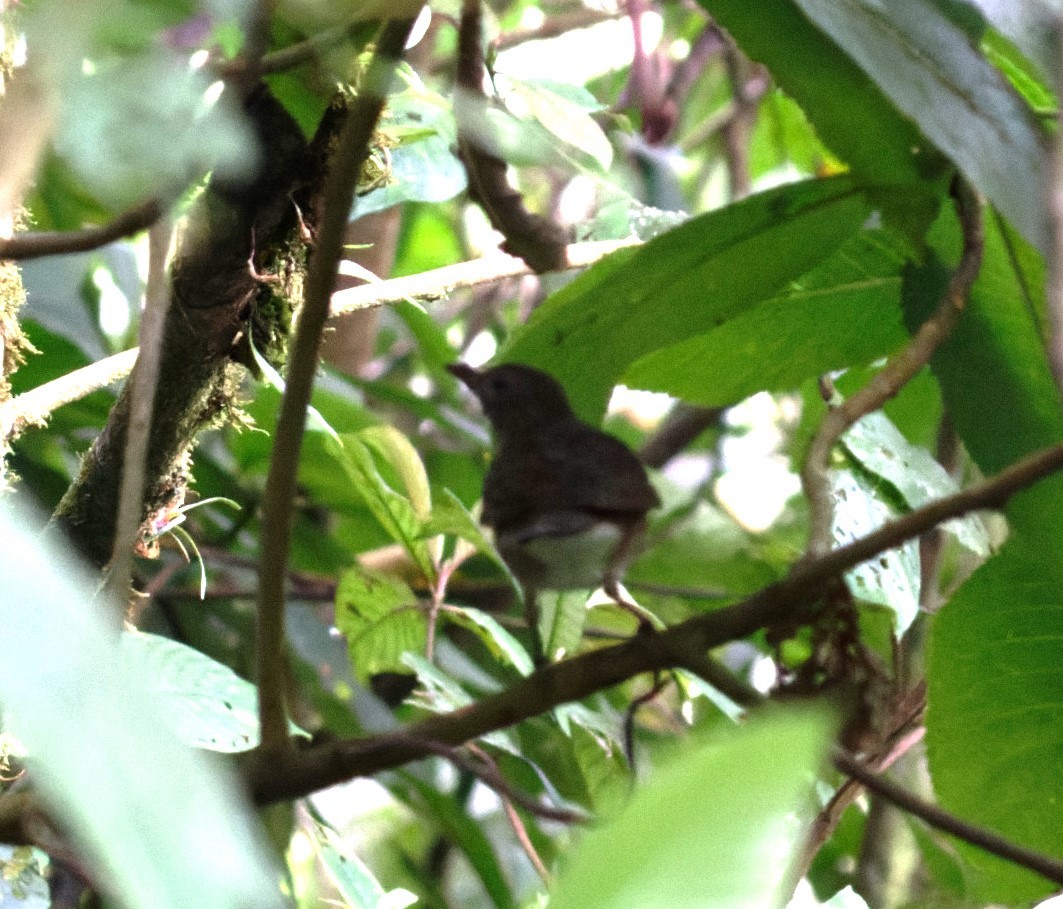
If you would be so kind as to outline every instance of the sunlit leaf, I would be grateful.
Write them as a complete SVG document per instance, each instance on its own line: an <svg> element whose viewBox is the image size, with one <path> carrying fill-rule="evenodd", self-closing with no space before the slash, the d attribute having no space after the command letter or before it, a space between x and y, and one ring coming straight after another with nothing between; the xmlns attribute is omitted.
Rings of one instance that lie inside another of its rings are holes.
<svg viewBox="0 0 1063 909"><path fill-rule="evenodd" d="M781 895L791 859L803 840L803 826L794 822L793 813L808 810L813 777L828 741L829 725L822 717L809 714L778 715L763 717L748 727L728 730L713 743L690 749L656 774L633 798L619 819L587 833L562 872L550 904L555 909L615 909L637 906L647 909L681 909L706 906L751 909L775 904Z"/></svg>
<svg viewBox="0 0 1063 909"><path fill-rule="evenodd" d="M336 625L347 639L352 666L357 678L364 682L376 673L405 671L404 655L411 652L423 654L427 639L427 621L414 593L405 582L394 576L357 566L342 574L336 592Z"/></svg>

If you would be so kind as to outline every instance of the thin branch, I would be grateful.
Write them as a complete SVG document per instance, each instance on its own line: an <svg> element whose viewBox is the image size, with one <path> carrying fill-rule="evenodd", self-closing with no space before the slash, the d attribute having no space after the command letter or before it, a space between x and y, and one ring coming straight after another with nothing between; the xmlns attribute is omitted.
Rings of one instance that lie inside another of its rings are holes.
<svg viewBox="0 0 1063 909"><path fill-rule="evenodd" d="M146 302L140 325L141 351L137 359L131 390L130 414L122 461L122 474L118 500L113 545L106 584L112 599L124 608L131 582L134 552L144 517L144 488L150 435L162 355L166 320L171 300L171 292L167 268L167 257L172 233L171 224L167 221L155 225L149 233L149 269L146 292Z"/></svg>
<svg viewBox="0 0 1063 909"><path fill-rule="evenodd" d="M149 228L161 217L163 209L159 201L153 199L129 209L105 224L71 231L55 232L30 232L18 234L8 239L0 239L0 260L25 260L46 256L90 251L127 236L131 236Z"/></svg>
<svg viewBox="0 0 1063 909"><path fill-rule="evenodd" d="M982 219L982 202L961 179L955 181L957 209L963 234L963 251L943 298L934 313L924 322L908 345L892 357L865 387L839 405L829 409L811 444L801 473L802 483L809 503L810 527L807 555L812 558L824 554L831 546L832 501L829 466L829 457L835 444L847 430L863 416L879 408L898 393L929 361L936 350L950 335L961 315L981 266L984 241Z"/></svg>
<svg viewBox="0 0 1063 909"><path fill-rule="evenodd" d="M256 672L258 684L262 751L268 753L289 748L285 696L284 602L297 468L314 376L318 366L320 342L339 263L343 253L343 239L360 170L368 154L369 143L384 104L387 91L414 21L395 19L384 23L362 86L340 134L325 188L318 239L311 258L304 300L290 350L287 383L274 436L273 451L263 496L262 514L259 610L256 628Z"/></svg>
<svg viewBox="0 0 1063 909"><path fill-rule="evenodd" d="M652 468L660 469L710 427L718 426L727 409L722 407L702 407L680 404L664 419L653 435L645 441L639 451L639 456L643 463Z"/></svg>
<svg viewBox="0 0 1063 909"><path fill-rule="evenodd" d="M497 50L503 50L531 41L554 38L577 29L583 29L607 21L615 20L623 14L622 7L614 11L593 9L583 7L557 13L549 16L537 27L525 29L517 29L501 34L491 44Z"/></svg>
<svg viewBox="0 0 1063 909"><path fill-rule="evenodd" d="M361 310L396 304L408 299L429 302L444 298L457 289L482 285L531 274L531 269L519 258L500 253L495 255L447 266L413 275L367 284L332 294L331 317L338 317ZM127 376L133 368L139 350L135 348L104 359L49 382L0 404L0 439L11 438L27 426L41 426L55 409L78 400ZM572 269L584 268L620 249L640 243L637 239L618 241L592 241L573 244L567 248L568 267Z"/></svg>
<svg viewBox="0 0 1063 909"><path fill-rule="evenodd" d="M52 412L62 406L79 400L126 377L132 370L139 352L136 347L76 370L0 404L0 439L6 440L18 434L28 426L42 426Z"/></svg>
<svg viewBox="0 0 1063 909"><path fill-rule="evenodd" d="M926 506L884 526L864 538L816 558L809 558L797 563L789 576L738 603L700 615L659 633L637 635L620 644L604 647L540 669L503 691L447 714L430 716L408 727L403 734L329 743L284 755L282 760L260 763L250 768L250 785L256 801L266 803L299 797L340 782L399 766L428 753L423 742L457 745L530 718L565 703L575 701L644 673L690 664L712 648L749 635L773 623L793 620L801 609L807 609L825 583L850 568L927 531L942 522L976 510L1002 507L1012 495L1063 468L1063 444L1032 454L988 480Z"/></svg>
<svg viewBox="0 0 1063 909"><path fill-rule="evenodd" d="M407 299L429 302L443 298L458 289L493 283L510 278L535 274L521 258L502 253L492 255L403 277L363 285L333 293L331 314L335 317L378 306L395 304ZM566 247L566 269L581 269L593 264L617 250L640 244L639 240L633 238L617 241L591 241L572 244Z"/></svg>
<svg viewBox="0 0 1063 909"><path fill-rule="evenodd" d="M905 811L921 819L931 826L950 834L985 851L1030 870L1057 884L1063 884L1063 863L1057 859L1011 841L994 832L964 820L934 804L928 802L867 767L851 755L837 748L833 755L833 763L839 771L858 781L862 786Z"/></svg>

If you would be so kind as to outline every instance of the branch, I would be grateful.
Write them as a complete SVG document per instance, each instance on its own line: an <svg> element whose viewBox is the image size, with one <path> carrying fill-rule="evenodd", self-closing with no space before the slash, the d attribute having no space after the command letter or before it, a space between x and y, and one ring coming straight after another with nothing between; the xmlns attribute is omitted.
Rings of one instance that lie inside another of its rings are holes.
<svg viewBox="0 0 1063 909"><path fill-rule="evenodd" d="M959 263L952 275L944 296L935 312L924 322L908 345L892 357L865 387L839 405L829 409L811 444L801 474L802 484L809 502L810 528L807 555L813 557L822 556L831 547L832 501L828 461L833 447L845 432L863 416L879 408L898 393L929 361L933 354L952 332L964 308L981 265L984 242L982 219L982 202L961 179L955 182L956 205L963 233L963 249Z"/></svg>
<svg viewBox="0 0 1063 909"><path fill-rule="evenodd" d="M800 609L808 609L824 585L842 572L923 533L942 522L976 510L1002 507L1014 494L1063 467L1063 444L1032 454L988 480L912 512L853 543L796 564L789 576L739 603L700 615L660 633L639 634L620 644L595 650L542 668L503 691L448 714L430 716L407 727L403 734L327 743L299 752L291 751L268 763L262 761L249 769L251 789L257 802L266 803L301 797L340 782L393 768L428 754L424 741L454 746L533 717L562 704L581 699L640 674L677 666L696 667L707 650L749 635L778 621L792 621Z"/></svg>
<svg viewBox="0 0 1063 909"><path fill-rule="evenodd" d="M53 411L64 405L80 400L98 390L119 381L130 373L135 363L139 352L136 347L76 370L0 404L0 440L7 440L17 435L28 426L42 426Z"/></svg>
<svg viewBox="0 0 1063 909"><path fill-rule="evenodd" d="M535 273L521 258L498 252L489 256L439 268L413 275L363 285L333 293L331 315L336 317L371 308L398 303L410 298L423 302L429 302L446 297L457 289L487 284ZM641 243L636 238L617 241L590 241L572 244L566 247L563 270L584 268L620 249Z"/></svg>
<svg viewBox="0 0 1063 909"><path fill-rule="evenodd" d="M492 283L534 273L520 258L499 254L447 266L413 275L367 284L333 293L330 314L334 317L412 299L428 302L444 298L457 289ZM26 426L42 426L51 412L66 404L72 403L127 376L136 360L139 351L135 348L104 359L37 387L0 404L0 440L19 434ZM619 249L640 244L637 239L616 241L591 241L572 244L566 248L567 267L571 269L585 268Z"/></svg>
<svg viewBox="0 0 1063 909"><path fill-rule="evenodd" d="M274 438L273 451L263 496L259 604L256 631L256 672L259 691L262 752L267 754L289 748L284 691L285 680L284 625L285 587L298 463L314 375L318 365L320 341L343 248L343 240L358 177L368 153L370 139L384 105L387 89L414 22L404 19L385 22L360 91L343 126L329 172L323 198L318 239L311 258L303 303L289 354L288 384L283 396Z"/></svg>
<svg viewBox="0 0 1063 909"><path fill-rule="evenodd" d="M122 463L122 471L109 572L106 583L113 601L123 607L127 601L132 573L134 552L143 519L142 509L151 425L160 372L166 320L171 301L166 259L172 233L170 223L162 223L153 228L150 234L149 268L145 307L140 326L141 347L131 385L131 405Z"/></svg>
<svg viewBox="0 0 1063 909"><path fill-rule="evenodd" d="M26 260L44 256L91 251L119 239L139 233L154 224L162 215L162 206L158 200L150 200L124 212L105 224L72 231L56 232L29 232L16 235L8 239L0 239L0 260Z"/></svg>
<svg viewBox="0 0 1063 909"><path fill-rule="evenodd" d="M1063 862L1049 856L1008 840L998 834L960 818L934 804L927 802L883 776L874 772L850 754L838 749L833 754L833 765L841 772L856 780L867 789L932 826L999 857L1033 871L1057 884L1063 884Z"/></svg>

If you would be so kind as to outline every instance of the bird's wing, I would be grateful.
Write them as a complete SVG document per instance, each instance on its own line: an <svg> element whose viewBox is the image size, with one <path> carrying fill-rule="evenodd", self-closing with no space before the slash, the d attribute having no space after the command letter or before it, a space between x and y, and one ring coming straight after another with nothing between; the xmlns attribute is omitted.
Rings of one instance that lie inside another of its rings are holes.
<svg viewBox="0 0 1063 909"><path fill-rule="evenodd" d="M616 438L582 423L572 421L553 439L549 439L547 452L557 473L562 494L572 507L588 509L607 515L642 514L660 505L660 500L648 479L644 465L628 447Z"/></svg>

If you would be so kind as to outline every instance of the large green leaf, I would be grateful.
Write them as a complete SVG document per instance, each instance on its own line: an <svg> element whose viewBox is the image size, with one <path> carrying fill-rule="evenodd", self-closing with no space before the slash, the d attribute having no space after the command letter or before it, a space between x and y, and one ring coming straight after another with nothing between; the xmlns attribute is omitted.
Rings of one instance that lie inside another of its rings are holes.
<svg viewBox="0 0 1063 909"><path fill-rule="evenodd" d="M805 276L793 281L781 294L722 323L709 332L656 351L637 361L623 376L631 386L670 393L687 401L710 406L727 406L761 390L784 390L794 388L807 378L852 365L866 363L890 353L908 339L901 318L900 301L901 271L905 258L898 242L887 231L863 231L845 242L833 256Z"/></svg>
<svg viewBox="0 0 1063 909"><path fill-rule="evenodd" d="M781 87L802 106L823 142L871 185L911 184L913 194L920 192L919 183L929 172L936 171L935 155L911 120L901 114L877 86L836 44L807 19L793 0L776 0L769 8L742 0L700 0L701 4L730 33L749 56L767 66Z"/></svg>
<svg viewBox="0 0 1063 909"><path fill-rule="evenodd" d="M1047 180L1047 145L1031 119L1029 111L999 72L985 60L966 32L930 0L895 0L887 5L871 0L795 0L805 13L852 57L905 114L911 117L936 146L958 164L970 181L995 203L1032 244L1044 251L1049 247L1048 215L1044 202Z"/></svg>
<svg viewBox="0 0 1063 909"><path fill-rule="evenodd" d="M682 909L686 907L738 909L777 905L793 852L802 840L803 825L794 822L793 813L809 808L813 779L827 743L830 725L822 716L806 714L776 714L732 731L713 744L692 747L636 794L619 820L586 834L560 878L551 909Z"/></svg>
<svg viewBox="0 0 1063 909"><path fill-rule="evenodd" d="M575 410L586 419L599 420L614 384L632 362L651 352L702 333L778 292L784 285L817 265L853 234L869 213L869 203L851 180L841 177L800 183L763 193L721 210L694 219L638 249L622 251L590 269L542 305L502 354L504 360L530 363L555 375L565 385Z"/></svg>
<svg viewBox="0 0 1063 909"><path fill-rule="evenodd" d="M0 574L6 579L0 597L0 624L4 629L0 679L6 724L28 749L35 790L45 800L50 814L70 838L117 906L196 907L223 909L244 905L282 907L277 872L246 804L242 787L225 766L178 742L165 702L153 690L151 671L137 652L121 645L113 624L102 619L117 604L94 602L85 593L95 589L97 581L58 546L45 546L27 530L37 522L8 508L0 517Z"/></svg>
<svg viewBox="0 0 1063 909"><path fill-rule="evenodd" d="M1059 727L1059 607L1059 553L1063 547L1063 477L1055 474L1012 499L1006 510L1013 536L1000 554L977 572L947 604L932 625L928 674L929 689L928 744L935 789L945 807L1030 844L1058 852L1059 767L1063 761L1063 748L1053 735ZM1039 259L1022 240L988 218L984 264L967 309L954 332L932 360L948 411L970 455L986 475L995 473L1031 451L1063 439L1063 414L1045 356L1042 338L1044 268ZM910 269L905 279L905 302L914 325L937 303L958 254L958 228L951 212L930 233L932 253L925 266ZM1041 888L1041 882L1009 865L971 855L985 873L981 880L988 901L1022 903Z"/></svg>
<svg viewBox="0 0 1063 909"><path fill-rule="evenodd" d="M1050 553L1015 538L996 557L976 572L934 620L928 675L929 685L928 746L935 791L944 805L959 815L1033 848L1063 859L1063 845L1059 833L1059 805L1063 803L1063 677L1060 671L1060 643L1063 639L1063 616L1060 593L1063 576L1058 569L1058 551ZM1051 883L1017 866L961 846L966 857L981 873L974 879L985 901L1020 906L1055 888Z"/></svg>

